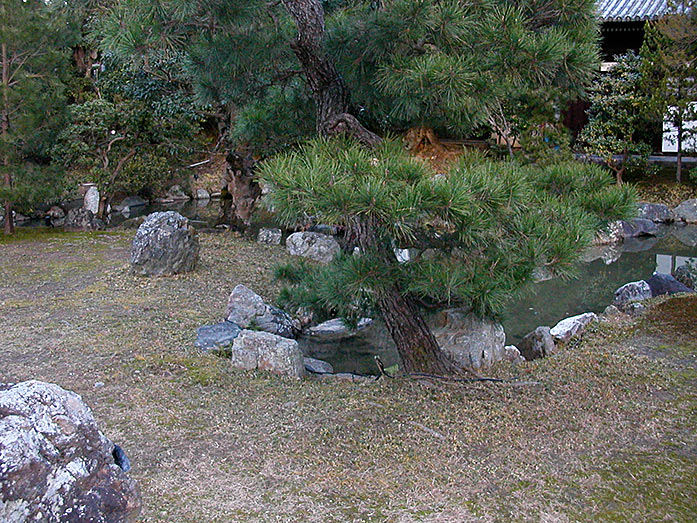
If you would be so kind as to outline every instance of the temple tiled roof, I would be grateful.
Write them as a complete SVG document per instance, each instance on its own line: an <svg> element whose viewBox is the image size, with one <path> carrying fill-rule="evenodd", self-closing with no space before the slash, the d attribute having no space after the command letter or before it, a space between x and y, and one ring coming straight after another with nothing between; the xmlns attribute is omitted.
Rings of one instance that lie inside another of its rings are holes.
<svg viewBox="0 0 697 523"><path fill-rule="evenodd" d="M666 12L668 8L668 4L667 0L598 0L597 5L600 18L604 22L619 22L642 21L658 18Z"/></svg>

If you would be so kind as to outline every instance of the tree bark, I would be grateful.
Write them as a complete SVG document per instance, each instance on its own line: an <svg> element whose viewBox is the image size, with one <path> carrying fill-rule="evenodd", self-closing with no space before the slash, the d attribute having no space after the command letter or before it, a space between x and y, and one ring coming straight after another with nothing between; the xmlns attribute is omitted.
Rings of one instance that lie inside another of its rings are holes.
<svg viewBox="0 0 697 523"><path fill-rule="evenodd" d="M301 64L316 107L316 128L319 136L330 136L343 133L349 134L367 146L373 146L382 141L379 137L362 126L355 117L348 112L350 97L349 90L334 64L326 55L323 48L325 25L324 11L321 0L282 0L283 5L296 23L298 34L290 45Z"/></svg>
<svg viewBox="0 0 697 523"><path fill-rule="evenodd" d="M0 112L0 133L3 138L3 148L9 147L7 136L9 132L9 91L10 67L9 58L7 55L7 46L3 42L0 48L2 64L2 109ZM14 224L12 208L12 203L9 199L4 202L4 214L5 218L4 225L4 234L10 234L14 233ZM12 175L9 166L9 154L7 150L3 150L2 155L3 155L2 162L4 169L4 184L9 190L12 185Z"/></svg>
<svg viewBox="0 0 697 523"><path fill-rule="evenodd" d="M423 373L441 375L452 375L461 374L463 369L450 358L447 353L441 350L435 338L416 305L395 286L386 291L382 292L378 299L378 305L386 325L401 357L405 372L410 373Z"/></svg>
<svg viewBox="0 0 697 523"><path fill-rule="evenodd" d="M434 336L414 301L400 289L397 284L388 288L376 291L377 303L384 321L400 355L406 373L422 373L442 375L454 375L463 374L464 369L441 350ZM362 253L372 253L380 257L384 265L397 264L393 251L383 246L379 239L377 233L381 228L379 221L373 218L355 219L351 222L347 236L355 239Z"/></svg>

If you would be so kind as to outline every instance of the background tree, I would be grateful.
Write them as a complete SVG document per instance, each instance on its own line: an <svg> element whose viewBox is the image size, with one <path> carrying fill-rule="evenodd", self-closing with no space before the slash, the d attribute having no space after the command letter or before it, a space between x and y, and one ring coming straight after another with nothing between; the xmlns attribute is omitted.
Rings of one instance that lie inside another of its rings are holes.
<svg viewBox="0 0 697 523"><path fill-rule="evenodd" d="M105 70L95 85L95 92L84 101L70 106L67 124L58 136L53 152L57 159L73 172L72 182L96 181L102 194L100 213L104 211L116 192L136 193L145 190L157 190L162 188L162 184L173 177L173 172L195 143L194 137L199 133L200 114L195 110L190 96L181 89L177 81L164 76L159 78L140 70L135 70L114 60L106 60ZM175 70L170 74L176 77L177 61L162 61L156 65L159 71Z"/></svg>
<svg viewBox="0 0 697 523"><path fill-rule="evenodd" d="M676 178L679 183L682 179L682 160L685 142L692 137L697 137L697 127L685 126L686 122L697 120L697 14L693 0L682 0L678 2L670 2L670 12L663 17L653 22L647 23L645 40L641 52L643 63L644 81L650 92L651 105L659 118L671 124L676 130L677 161Z"/></svg>
<svg viewBox="0 0 697 523"><path fill-rule="evenodd" d="M588 244L601 223L634 212L631 190L615 186L600 167L575 163L552 165L544 168L520 166L514 163L458 164L439 180L424 163L407 155L401 143L387 142L372 150L350 142L315 140L293 152L285 153L265 162L260 169L264 180L274 187L269 196L280 220L290 227L310 215L324 223L345 228L348 253L358 246L359 255L340 255L328 266L311 268L301 263L279 268L278 274L294 285L281 296L287 304L308 306L322 314L339 315L354 323L366 313L381 315L397 347L406 371L448 374L462 371L440 350L420 311L422 306L466 306L481 316L495 315L515 292L532 280L534 269L542 267L559 276L570 275L582 249ZM416 261L399 264L394 248L417 248L422 254Z"/></svg>
<svg viewBox="0 0 697 523"><path fill-rule="evenodd" d="M348 131L366 143L375 143L377 138L363 129L354 116L373 130L424 129L423 139L436 135L427 129L463 135L484 122L504 133L522 93L544 90L558 109L565 98L581 92L590 79L597 60L597 23L592 0L565 1L527 0L513 4L504 0L476 4L459 0L394 0L387 2L352 0L285 0L279 3L254 0L240 4L210 0L191 2L176 1L164 3L122 0L105 20L101 29L104 47L123 57L138 55L145 61L152 50L180 50L185 54L192 83L202 100L225 108L223 112L235 116L231 136L248 143L275 141L279 146L304 138L313 127L320 135Z"/></svg>
<svg viewBox="0 0 697 523"><path fill-rule="evenodd" d="M634 52L615 57L616 62L609 71L600 75L591 89L589 98L591 105L588 111L589 121L578 139L589 153L598 155L605 164L615 172L617 183L622 184L623 175L630 161L646 161L651 149L649 145L640 141L639 136L640 130L650 122L649 100L643 88L641 69L641 59ZM632 155L637 155L640 159L634 160Z"/></svg>
<svg viewBox="0 0 697 523"><path fill-rule="evenodd" d="M63 68L68 68L66 61L66 51L74 35L65 29L63 13L51 4L37 0L2 0L0 4L0 166L4 183L0 189L0 199L4 206L4 233L12 233L14 229L13 204L29 205L48 196L50 188L55 188L59 185L46 180L55 176L55 172L45 168L49 162L49 144L59 124L65 104L64 87L60 75Z"/></svg>

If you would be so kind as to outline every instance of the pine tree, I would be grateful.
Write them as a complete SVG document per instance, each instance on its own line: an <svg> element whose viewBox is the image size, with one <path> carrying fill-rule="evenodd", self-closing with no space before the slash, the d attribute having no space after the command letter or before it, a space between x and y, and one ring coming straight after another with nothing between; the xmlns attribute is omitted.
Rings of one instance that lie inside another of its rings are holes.
<svg viewBox="0 0 697 523"><path fill-rule="evenodd" d="M225 107L224 113L234 114L235 139L253 143L275 138L280 146L307 136L308 127L297 122L311 117L314 104L314 131L323 136L345 131L372 145L380 140L363 126L378 130L398 130L415 127L464 134L485 123L504 133L514 128L521 101L543 92L558 114L564 100L582 92L589 82L598 58L598 31L593 0L527 0L513 3L503 0L480 3L457 0L393 0L380 2L356 0L285 0L278 2L251 0L242 4L210 0L161 2L154 0L122 0L101 25L104 47L124 58L135 55L146 61L150 51L178 50L186 54L191 81L202 100Z"/></svg>
<svg viewBox="0 0 697 523"><path fill-rule="evenodd" d="M320 314L343 316L351 324L367 313L382 316L395 342L406 371L449 374L463 371L441 351L422 315L421 306L464 306L485 317L499 313L507 300L530 281L536 268L542 267L559 276L570 276L581 252L602 222L631 214L634 204L630 188L613 186L611 179L600 167L575 163L522 167L513 162L469 164L466 159L438 179L425 163L408 156L400 142L386 142L371 151L353 142L314 140L295 151L282 154L262 164L261 175L273 188L269 196L280 220L289 227L308 217L344 228L348 253L358 246L358 255L342 254L326 267L310 267L302 263L279 268L278 274L292 285L281 296L286 305L308 306ZM399 264L394 249L416 249L422 254L414 261Z"/></svg>
<svg viewBox="0 0 697 523"><path fill-rule="evenodd" d="M47 132L54 130L65 105L60 72L65 63L66 51L73 36L65 27L65 20L56 8L40 0L1 0L0 5L0 169L3 173L4 184L0 189L0 201L4 202L4 228L6 235L14 232L13 204L22 203L27 204L46 196L46 189L56 185L45 180L54 174L43 167L49 161Z"/></svg>
<svg viewBox="0 0 697 523"><path fill-rule="evenodd" d="M650 90L652 106L663 121L664 117L676 130L677 160L676 179L679 184L682 180L682 161L685 140L697 136L697 129L686 126L686 122L697 120L697 14L693 0L680 0L669 4L670 12L660 19L647 24L645 41L641 51L646 86Z"/></svg>

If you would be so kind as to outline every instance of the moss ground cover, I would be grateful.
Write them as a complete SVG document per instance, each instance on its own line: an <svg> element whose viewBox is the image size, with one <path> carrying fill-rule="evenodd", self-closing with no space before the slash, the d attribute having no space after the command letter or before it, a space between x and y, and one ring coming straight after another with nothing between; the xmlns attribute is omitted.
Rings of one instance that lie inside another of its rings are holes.
<svg viewBox="0 0 697 523"><path fill-rule="evenodd" d="M447 384L435 381L383 380L373 383L290 381L260 373L235 372L219 357L203 355L193 348L196 326L223 318L228 293L241 282L271 300L279 290L270 280L270 266L286 257L282 247L262 246L232 235L201 235L201 265L196 273L161 279L142 279L127 272L131 231L96 234L39 234L0 244L0 381L45 380L79 392L92 408L105 433L127 451L144 497L143 521L590 521L697 520L697 447L697 299L689 296L656 301L643 318L618 317L595 326L582 342L574 342L551 358L515 367L506 364L492 370L491 375L518 380L510 383Z"/></svg>

